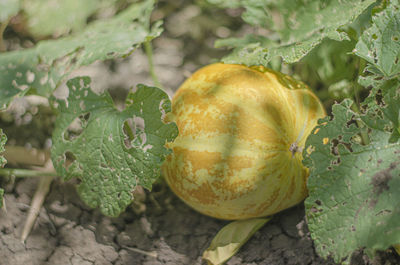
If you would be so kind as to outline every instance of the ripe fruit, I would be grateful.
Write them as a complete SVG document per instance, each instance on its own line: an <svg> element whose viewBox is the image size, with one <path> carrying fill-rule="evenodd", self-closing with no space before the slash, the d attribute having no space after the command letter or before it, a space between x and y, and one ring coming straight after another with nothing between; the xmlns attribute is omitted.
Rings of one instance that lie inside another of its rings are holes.
<svg viewBox="0 0 400 265"><path fill-rule="evenodd" d="M199 70L186 80L176 93L172 102L172 111L166 119L177 123L180 135L168 146L173 152L167 158L163 165L163 174L171 189L186 203L203 214L223 219L244 219L270 215L290 207L302 201L307 196L306 181L309 172L302 164L302 149L308 135L321 117L325 116L325 112L318 98L303 84L283 74L261 67L249 67L238 65L216 63L205 67Z"/></svg>

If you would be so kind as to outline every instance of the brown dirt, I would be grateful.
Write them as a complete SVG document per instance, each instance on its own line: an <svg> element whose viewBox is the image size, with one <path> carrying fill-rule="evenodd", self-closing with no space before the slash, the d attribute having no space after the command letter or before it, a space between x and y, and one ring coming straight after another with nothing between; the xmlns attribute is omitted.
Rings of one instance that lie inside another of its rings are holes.
<svg viewBox="0 0 400 265"><path fill-rule="evenodd" d="M89 209L80 201L72 184L55 182L31 234L24 245L19 239L23 224L27 214L27 209L36 184L36 179L27 179L17 183L14 192L6 195L7 213L2 211L0 229L1 233L0 250L1 264L33 264L155 264L202 264L201 254L207 248L213 237L227 222L213 219L195 212L182 203L168 191L153 200L146 200L146 211L138 215L131 209L118 218L109 218L101 215L98 211ZM304 230L303 219L304 214L302 207L296 207L278 216L254 236L245 246L228 264L328 264L316 256L313 250L311 241L305 233L300 237L298 229ZM141 255L140 250L148 253Z"/></svg>
<svg viewBox="0 0 400 265"><path fill-rule="evenodd" d="M96 210L90 209L80 201L73 184L56 181L52 184L51 191L30 235L24 245L19 239L30 201L37 183L35 178L18 181L13 190L5 196L7 212L0 211L0 265L65 265L69 264L80 265L91 264L102 265L145 264L149 265L166 264L176 265L183 264L206 264L201 258L202 253L208 246L215 235L227 222L207 217L195 212L180 201L167 188L153 196L147 195L144 204L146 210L139 213L134 213L138 208L130 208L118 218L105 217ZM313 265L322 264L327 265L335 263L321 259L316 255L304 221L304 207L298 206L277 215L250 239L246 245L226 264L233 265L245 264L260 265L264 264L273 265L303 264ZM360 253L353 258L353 263L358 265L365 264L397 264L394 255L382 254L374 262L370 262Z"/></svg>

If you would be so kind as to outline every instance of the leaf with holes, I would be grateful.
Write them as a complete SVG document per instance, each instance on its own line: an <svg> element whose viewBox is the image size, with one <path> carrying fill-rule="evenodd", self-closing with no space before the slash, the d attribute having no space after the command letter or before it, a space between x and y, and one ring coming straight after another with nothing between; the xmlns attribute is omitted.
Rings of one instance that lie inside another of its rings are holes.
<svg viewBox="0 0 400 265"><path fill-rule="evenodd" d="M169 150L164 147L165 143L173 140L177 134L177 129L174 123L164 124L161 119L165 113L170 111L170 102L167 95L161 90L157 88L138 85L137 91L128 95L125 109L121 111L115 107L109 93L98 95L90 90L90 77L81 77L69 80L67 84L70 92L67 100L58 100L60 113L53 136L52 158L56 171L66 180L74 177L80 180L78 191L82 199L91 207L100 207L101 212L110 216L118 216L133 200L132 193L138 184L150 190L153 183L160 174L160 167Z"/></svg>
<svg viewBox="0 0 400 265"><path fill-rule="evenodd" d="M400 141L390 142L391 135L394 128L393 123L388 117L394 114L395 107L388 102L387 113L383 116L377 114L375 110L371 110L365 115L360 116L351 110L352 100L347 100L333 106L333 119L326 118L321 121L311 134L306 143L306 147L303 153L305 165L310 169L310 175L308 181L309 196L305 202L308 225L318 253L324 257L332 256L336 262L348 261L354 251L365 248L366 252L372 256L376 250L384 250L395 244L400 242L400 180ZM371 143L362 146L362 139Z"/></svg>
<svg viewBox="0 0 400 265"><path fill-rule="evenodd" d="M234 49L232 53L222 60L227 63L242 63L248 65L265 65L273 58L279 56L287 63L293 63L299 60L307 54L324 39L327 38L340 41L349 39L348 35L340 28L351 23L372 4L375 0L349 0L339 1L335 0L325 1L314 0L310 1L294 1L288 0L282 1L262 1L246 0L240 2L232 1L222 4L223 7L231 6L235 8L239 6L243 7L247 10L242 14L243 19L248 23L256 27L261 27L277 33L277 34L268 34L268 37L261 35L251 35L239 40L235 38L216 41L216 47L228 46ZM221 5L221 2L217 0L208 0Z"/></svg>
<svg viewBox="0 0 400 265"><path fill-rule="evenodd" d="M7 138L5 134L3 132L1 128L0 130L0 168L4 166L6 164L6 160L1 154L1 153L5 151L4 146L7 140ZM0 210L3 206L3 202L4 190L0 188Z"/></svg>
<svg viewBox="0 0 400 265"><path fill-rule="evenodd" d="M25 95L32 88L38 95L47 96L62 82L71 71L81 66L90 64L98 60L103 60L121 57L128 55L139 45L160 35L162 30L158 21L150 30L150 16L154 6L154 0L148 0L143 2L134 4L112 19L96 21L92 23L82 32L75 35L54 40L41 41L34 48L0 54L0 71L2 75L0 82L0 109L5 108L13 98Z"/></svg>
<svg viewBox="0 0 400 265"><path fill-rule="evenodd" d="M354 53L367 61L375 67L379 72L387 78L400 73L400 4L399 0L392 0L386 9L374 16L372 26L363 33L356 46Z"/></svg>
<svg viewBox="0 0 400 265"><path fill-rule="evenodd" d="M370 96L363 103L369 108L380 108L380 102L376 98L386 97L386 101L393 99L393 95L387 96L390 92L391 88L400 86L400 14L398 11L400 8L400 3L397 1L391 1L388 7L373 17L373 25L363 33L356 46L353 52L357 55L369 62L364 70L365 75L359 77L358 82L365 87L371 88ZM395 138L396 131L392 134ZM391 120L396 123L392 118Z"/></svg>

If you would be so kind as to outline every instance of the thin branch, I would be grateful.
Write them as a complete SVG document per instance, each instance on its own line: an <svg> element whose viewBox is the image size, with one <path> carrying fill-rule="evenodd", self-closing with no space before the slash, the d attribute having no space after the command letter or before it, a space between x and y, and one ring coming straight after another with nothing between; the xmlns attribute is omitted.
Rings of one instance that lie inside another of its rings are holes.
<svg viewBox="0 0 400 265"><path fill-rule="evenodd" d="M357 107L359 107L361 102L360 96L360 92L363 87L356 81L354 83L354 99L357 105ZM364 70L366 66L366 61L359 57L358 61L358 77L360 77L364 71Z"/></svg>
<svg viewBox="0 0 400 265"><path fill-rule="evenodd" d="M145 251L137 248L131 247L125 247L125 246L121 248L125 249L144 255L149 256L155 258L159 257L158 256L158 255L156 251Z"/></svg>
<svg viewBox="0 0 400 265"><path fill-rule="evenodd" d="M4 168L0 168L0 176L9 177L13 176L14 177L53 177L57 176L56 172L54 171L48 171L36 170L24 169Z"/></svg>
<svg viewBox="0 0 400 265"><path fill-rule="evenodd" d="M54 170L51 160L47 160L45 167L46 172L42 172L42 177L41 177L36 191L32 199L31 206L30 206L27 218L21 235L21 241L24 242L28 236L33 226L43 204L46 196L49 191L52 182L54 177L48 175L44 177L43 173L53 172Z"/></svg>
<svg viewBox="0 0 400 265"><path fill-rule="evenodd" d="M352 110L359 114L361 114L360 107L360 102L361 102L359 93L362 88L362 87L356 80L354 83L354 104L351 106ZM362 130L362 123L360 120L356 120L356 122L358 126L361 130L360 135L361 135L362 143L367 146L370 142L367 132L364 130ZM366 61L360 58L359 59L358 77L359 76L361 76L364 70L366 65Z"/></svg>

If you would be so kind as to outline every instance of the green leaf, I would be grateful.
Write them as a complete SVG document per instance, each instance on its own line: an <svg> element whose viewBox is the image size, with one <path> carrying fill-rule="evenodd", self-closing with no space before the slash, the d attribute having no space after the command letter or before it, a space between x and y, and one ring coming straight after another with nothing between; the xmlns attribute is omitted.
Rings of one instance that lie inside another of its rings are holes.
<svg viewBox="0 0 400 265"><path fill-rule="evenodd" d="M399 0L392 0L388 7L381 12L373 16L373 24L369 29L365 30L358 42L354 51L354 53L367 61L380 71L381 74L387 77L391 77L400 73L400 11L399 13L400 5Z"/></svg>
<svg viewBox="0 0 400 265"><path fill-rule="evenodd" d="M316 87L320 84L314 84L309 82L310 79L323 83L324 87L328 87L339 82L346 82L342 80L352 81L358 73L359 63L358 57L349 54L353 49L355 45L355 41L346 41L340 42L328 39L325 39L319 46L314 49L298 63L294 65L295 69L295 72L300 74L301 80L307 80L310 87Z"/></svg>
<svg viewBox="0 0 400 265"><path fill-rule="evenodd" d="M18 12L20 8L20 0L1 0L0 3L0 23L6 21L12 16L13 16L18 13Z"/></svg>
<svg viewBox="0 0 400 265"><path fill-rule="evenodd" d="M380 94L379 95L371 93L371 95L367 98L365 102L369 111L369 115L365 117L363 116L361 117L364 122L369 126L373 128L379 127L380 128L387 127L391 128L392 133L389 142L396 142L400 137L400 80L393 79L382 83L379 87ZM378 96L380 99L376 100ZM374 91L375 89L371 90Z"/></svg>
<svg viewBox="0 0 400 265"><path fill-rule="evenodd" d="M378 69L371 64L368 64L365 69L365 72L367 72L367 76L359 76L358 82L365 87L370 88L370 92L368 96L362 104L365 109L375 110L379 113L387 107L385 103L390 103L391 107L397 109L398 105L389 102L396 101L398 97L396 88L400 87L400 76L396 76L388 77L384 76ZM398 124L397 118L389 118L394 124ZM393 130L393 137L398 133Z"/></svg>
<svg viewBox="0 0 400 265"><path fill-rule="evenodd" d="M245 21L251 25L265 28L277 32L277 37L271 33L269 37L261 36L246 36L244 41L239 41L236 39L221 40L216 42L216 47L227 46L234 48L233 53L222 59L228 63L243 63L247 65L256 65L261 64L265 65L273 58L277 56L282 57L285 62L290 63L298 61L320 43L323 39L328 38L339 41L345 40L349 40L347 34L340 29L351 23L365 10L375 1L351 0L339 1L335 0L325 1L293 1L289 0L279 1L264 1L246 0L240 2L240 5L246 9L242 16ZM229 6L230 2L234 8L238 6L237 1L229 2L223 6ZM272 13L280 17L273 19Z"/></svg>
<svg viewBox="0 0 400 265"><path fill-rule="evenodd" d="M240 43L238 39L234 38L222 40L217 40L215 44L216 49L223 46L227 46L235 48L230 55L226 56L221 60L225 63L244 64L249 66L256 65L267 65L274 57L280 56L287 63L293 63L299 60L320 43L323 38L317 35L311 37L302 41L286 44L279 44L275 42L271 42L268 38L262 37L258 37L259 41L247 43L243 45L234 45ZM255 36L248 35L243 40L256 39ZM269 43L266 46L265 43Z"/></svg>
<svg viewBox="0 0 400 265"><path fill-rule="evenodd" d="M57 121L53 135L52 160L56 170L65 180L75 177L80 179L78 192L85 203L92 207L100 207L101 212L110 216L118 216L133 200L132 193L138 184L150 190L153 182L160 176L160 167L165 157L170 151L163 146L167 141L171 141L177 136L177 128L175 124L163 124L162 117L165 113L170 111L171 106L167 95L158 88L139 85L135 93L130 93L127 100L125 109L121 111L115 107L108 92L98 95L90 90L90 77L73 78L67 82L69 89L69 97L65 100L58 100L60 114Z"/></svg>
<svg viewBox="0 0 400 265"><path fill-rule="evenodd" d="M102 1L94 0L87 0L83 1L77 0L24 0L22 3L22 8L24 12L24 15L27 21L27 29L32 36L39 38L49 36L58 36L63 35L71 30L76 31L84 27L89 16L97 10Z"/></svg>
<svg viewBox="0 0 400 265"><path fill-rule="evenodd" d="M3 132L1 128L0 131L0 154L5 151L4 146L7 140L7 138L5 134ZM3 201L4 191L1 187L0 189L0 210L3 206ZM6 163L7 162L5 158L1 155L0 156L0 168L4 166Z"/></svg>
<svg viewBox="0 0 400 265"><path fill-rule="evenodd" d="M0 81L0 109L5 108L13 98L25 95L30 89L34 89L37 94L44 96L49 96L54 90L68 75L73 70L81 66L90 64L98 60L103 60L125 56L131 53L139 45L160 35L162 30L158 22L149 30L150 16L154 6L154 0L149 0L138 4L134 4L112 19L93 22L81 33L68 37L58 39L39 42L36 47L29 49L4 53L0 53L0 71L2 74Z"/></svg>
<svg viewBox="0 0 400 265"><path fill-rule="evenodd" d="M222 264L235 255L242 245L243 245L250 239L252 235L260 229L264 224L268 222L271 218L256 218L254 219L240 220L232 222L227 225L221 229L212 241L209 248L203 253L203 258L208 261L209 264L216 265Z"/></svg>
<svg viewBox="0 0 400 265"><path fill-rule="evenodd" d="M307 140L305 149L303 153L304 163L310 170L310 174L307 185L309 192L309 197L305 200L307 222L318 253L323 257L331 256L337 262L348 261L355 250L364 249L371 257L376 250L384 250L395 244L400 242L400 175L400 141L389 141L395 127L391 118L399 114L399 87L393 87L398 97L391 102L387 102L385 114L381 115L377 109L371 109L364 115L359 115L351 110L352 101L348 99L339 104L332 105L333 118L321 120ZM369 139L369 144L361 145L361 134L366 134Z"/></svg>

